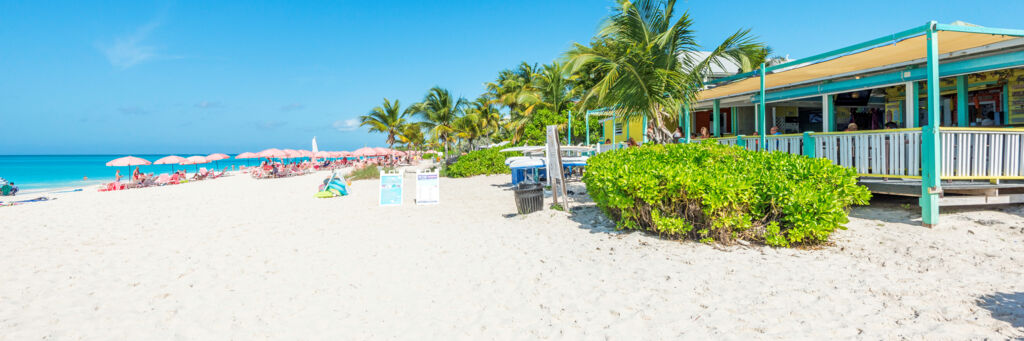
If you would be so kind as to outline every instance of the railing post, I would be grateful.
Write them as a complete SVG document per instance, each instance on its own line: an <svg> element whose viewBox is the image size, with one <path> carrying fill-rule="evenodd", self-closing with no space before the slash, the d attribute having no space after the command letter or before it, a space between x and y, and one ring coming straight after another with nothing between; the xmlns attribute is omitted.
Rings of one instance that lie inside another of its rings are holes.
<svg viewBox="0 0 1024 341"><path fill-rule="evenodd" d="M927 81L928 125L922 128L921 160L922 176L922 183L920 203L922 210L922 224L927 227L933 226L939 222L939 202L942 191L940 182L941 150L939 126L941 122L939 107L940 103L940 93L938 47L938 36L935 28L936 22L931 21L926 35L927 39Z"/></svg>
<svg viewBox="0 0 1024 341"><path fill-rule="evenodd" d="M803 149L803 154L811 158L815 158L816 150L815 146L814 137L810 134L813 132L804 132L802 137L803 141L802 147Z"/></svg>
<svg viewBox="0 0 1024 341"><path fill-rule="evenodd" d="M736 145L741 147L746 148L746 142L744 138L744 135L736 135Z"/></svg>

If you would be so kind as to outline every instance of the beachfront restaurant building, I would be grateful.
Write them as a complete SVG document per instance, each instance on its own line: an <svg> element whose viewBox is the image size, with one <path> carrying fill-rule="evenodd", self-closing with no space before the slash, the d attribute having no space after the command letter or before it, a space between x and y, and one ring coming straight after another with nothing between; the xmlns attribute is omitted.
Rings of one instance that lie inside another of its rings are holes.
<svg viewBox="0 0 1024 341"><path fill-rule="evenodd" d="M751 150L778 151L828 159L836 164L856 169L862 184L877 193L920 197L923 225L930 226L938 221L938 206L982 205L1024 202L1024 72L1024 30L988 28L960 22L948 24L930 23L847 47L707 82L709 86L699 94L697 102L679 109L679 125L685 142L701 140L695 136L703 127L720 143L738 145ZM642 119L622 123L613 117L603 121L603 138L621 143L632 136L638 143L644 141L645 123Z"/></svg>

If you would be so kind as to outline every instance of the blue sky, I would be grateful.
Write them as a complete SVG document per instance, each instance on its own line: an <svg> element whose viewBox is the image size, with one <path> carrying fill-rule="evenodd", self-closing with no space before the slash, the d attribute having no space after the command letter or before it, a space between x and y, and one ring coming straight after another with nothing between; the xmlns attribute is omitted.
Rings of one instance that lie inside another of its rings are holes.
<svg viewBox="0 0 1024 341"><path fill-rule="evenodd" d="M315 135L323 149L349 149L383 145L384 137L354 126L356 118L387 98L401 100L403 107L421 99L429 87L439 85L468 98L476 97L501 69L513 67L521 61L544 63L559 57L574 42L588 42L611 7L610 1L440 1L264 2L0 1L0 154L161 153L195 153L256 151L271 147L309 149L309 140ZM1018 17L1024 10L1023 1L889 1L845 2L823 1L758 2L680 1L677 5L691 9L701 43L710 46L741 27L749 28L779 54L797 58L920 25L929 20L944 22L959 20L992 27L1024 28Z"/></svg>

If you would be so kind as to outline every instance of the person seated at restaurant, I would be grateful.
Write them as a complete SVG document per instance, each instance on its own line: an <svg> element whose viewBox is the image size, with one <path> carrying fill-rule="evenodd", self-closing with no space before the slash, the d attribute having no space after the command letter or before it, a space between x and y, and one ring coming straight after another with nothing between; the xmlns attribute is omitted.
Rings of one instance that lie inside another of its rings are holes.
<svg viewBox="0 0 1024 341"><path fill-rule="evenodd" d="M635 140L634 138L630 137L627 141L626 143L627 147L637 147L638 145Z"/></svg>
<svg viewBox="0 0 1024 341"><path fill-rule="evenodd" d="M673 143L679 143L681 138L683 137L682 133L680 128L677 128L673 133Z"/></svg>
<svg viewBox="0 0 1024 341"><path fill-rule="evenodd" d="M980 126L994 126L995 124L994 116L994 112L989 111L981 121Z"/></svg>
<svg viewBox="0 0 1024 341"><path fill-rule="evenodd" d="M858 127L856 123L849 123L845 131L848 132L853 132L858 130Z"/></svg>
<svg viewBox="0 0 1024 341"><path fill-rule="evenodd" d="M898 126L895 122L891 121L884 123L884 128L887 129L897 129L898 127Z"/></svg>
<svg viewBox="0 0 1024 341"><path fill-rule="evenodd" d="M709 138L711 137L708 131L707 127L704 127L702 126L699 131L699 133L698 138L705 139Z"/></svg>
<svg viewBox="0 0 1024 341"><path fill-rule="evenodd" d="M779 128L776 126L772 126L769 131L769 135L780 135Z"/></svg>
<svg viewBox="0 0 1024 341"><path fill-rule="evenodd" d="M604 142L604 144L611 144L611 139L606 139Z"/></svg>

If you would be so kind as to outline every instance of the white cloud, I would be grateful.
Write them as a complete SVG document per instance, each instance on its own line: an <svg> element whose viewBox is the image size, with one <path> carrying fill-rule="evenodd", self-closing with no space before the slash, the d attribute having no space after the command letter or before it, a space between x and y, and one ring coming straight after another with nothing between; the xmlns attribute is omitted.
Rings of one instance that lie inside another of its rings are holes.
<svg viewBox="0 0 1024 341"><path fill-rule="evenodd" d="M130 35L123 36L116 38L112 44L104 44L98 47L108 60L113 66L122 69L126 69L139 64L158 57L157 48L153 46L145 44L145 40L154 29L160 25L159 21L155 20L142 26Z"/></svg>
<svg viewBox="0 0 1024 341"><path fill-rule="evenodd" d="M289 111L299 110L304 108L303 104L296 103L292 103L283 106L279 109L282 111L288 112Z"/></svg>
<svg viewBox="0 0 1024 341"><path fill-rule="evenodd" d="M345 120L338 120L333 123L333 127L337 130L343 132L353 131L359 128L359 119L347 119Z"/></svg>
<svg viewBox="0 0 1024 341"><path fill-rule="evenodd" d="M151 113L149 111L137 106L122 106L118 108L118 112L119 110L122 114L129 115L145 115Z"/></svg>
<svg viewBox="0 0 1024 341"><path fill-rule="evenodd" d="M204 109L221 107L220 106L220 102L210 101L208 101L204 100L194 105L195 107Z"/></svg>

